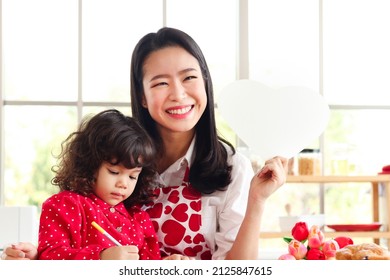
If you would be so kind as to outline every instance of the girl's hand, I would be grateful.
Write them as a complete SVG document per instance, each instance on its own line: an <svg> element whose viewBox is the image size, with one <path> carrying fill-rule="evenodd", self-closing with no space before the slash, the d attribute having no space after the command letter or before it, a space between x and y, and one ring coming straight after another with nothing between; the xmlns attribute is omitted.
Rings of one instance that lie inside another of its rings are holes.
<svg viewBox="0 0 390 280"><path fill-rule="evenodd" d="M20 242L20 243L8 245L5 247L3 252L1 256L1 259L6 260L33 260L37 259L38 255L37 248L36 246L28 242Z"/></svg>
<svg viewBox="0 0 390 280"><path fill-rule="evenodd" d="M136 246L132 245L127 245L129 246L117 246L108 248L104 250L100 253L100 259L103 260L139 260L138 248Z"/></svg>
<svg viewBox="0 0 390 280"><path fill-rule="evenodd" d="M263 202L281 186L286 182L286 180L288 169L288 159L281 157L275 157L267 161L266 161L262 169L253 177L251 181L251 185L249 194L249 198L254 200Z"/></svg>
<svg viewBox="0 0 390 280"><path fill-rule="evenodd" d="M169 256L168 256L162 259L165 260L193 260L193 258L190 258L190 257L179 254L173 254Z"/></svg>

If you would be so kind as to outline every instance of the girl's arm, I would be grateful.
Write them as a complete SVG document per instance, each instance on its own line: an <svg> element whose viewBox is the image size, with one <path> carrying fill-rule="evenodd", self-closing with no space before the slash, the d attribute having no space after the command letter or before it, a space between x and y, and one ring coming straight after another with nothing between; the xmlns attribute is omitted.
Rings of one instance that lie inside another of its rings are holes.
<svg viewBox="0 0 390 280"><path fill-rule="evenodd" d="M40 218L38 241L38 259L51 260L75 260L92 259L96 260L100 259L100 253L105 247L95 244L90 244L86 243L87 234L85 227L90 225L86 225L85 215L82 204L86 202L79 201L81 196L68 192L62 192L53 196L45 201L42 206L42 210Z"/></svg>

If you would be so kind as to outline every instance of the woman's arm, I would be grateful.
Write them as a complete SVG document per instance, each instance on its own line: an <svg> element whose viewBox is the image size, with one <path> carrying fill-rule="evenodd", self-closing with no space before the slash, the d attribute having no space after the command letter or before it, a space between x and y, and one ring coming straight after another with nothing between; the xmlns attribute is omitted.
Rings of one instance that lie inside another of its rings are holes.
<svg viewBox="0 0 390 280"><path fill-rule="evenodd" d="M261 223L266 200L272 194L281 186L285 183L287 172L287 159L279 157L276 157L267 161L262 169L252 178L250 187L246 212L235 241L234 242L232 247L226 256L226 259L257 259L258 255L258 247Z"/></svg>

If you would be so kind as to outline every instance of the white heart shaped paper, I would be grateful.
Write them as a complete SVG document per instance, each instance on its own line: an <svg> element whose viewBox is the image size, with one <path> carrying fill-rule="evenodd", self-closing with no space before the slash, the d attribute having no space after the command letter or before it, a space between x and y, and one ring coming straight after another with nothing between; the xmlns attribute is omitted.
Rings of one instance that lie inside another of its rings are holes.
<svg viewBox="0 0 390 280"><path fill-rule="evenodd" d="M238 80L225 87L220 93L218 103L218 109L228 124L247 145L252 152L265 160L269 159L275 156L282 156L288 158L293 157L313 142L325 129L328 123L329 117L329 107L322 96L314 91L304 87L299 87L293 86L276 89L271 88L259 82L248 80Z"/></svg>

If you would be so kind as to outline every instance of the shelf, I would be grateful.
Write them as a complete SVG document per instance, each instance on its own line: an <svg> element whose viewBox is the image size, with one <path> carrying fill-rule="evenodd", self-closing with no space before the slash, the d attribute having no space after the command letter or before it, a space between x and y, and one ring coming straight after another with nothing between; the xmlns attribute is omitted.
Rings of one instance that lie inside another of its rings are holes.
<svg viewBox="0 0 390 280"><path fill-rule="evenodd" d="M386 175L364 176L299 176L289 175L291 176L287 176L287 183L328 183L349 182L390 182L390 175Z"/></svg>
<svg viewBox="0 0 390 280"><path fill-rule="evenodd" d="M326 237L333 238L339 236L348 236L352 238L356 237L379 238L390 238L390 232L374 231L350 231L346 232L342 231L324 231L325 238ZM260 234L260 238L274 238L291 237L291 232L263 232Z"/></svg>
<svg viewBox="0 0 390 280"><path fill-rule="evenodd" d="M383 182L384 190L384 197L386 208L384 221L384 229L380 231L361 231L357 232L351 231L346 232L332 231L324 231L325 236L332 238L339 236L348 236L352 238L356 237L369 238L373 238L375 243L379 243L380 238L387 238L387 246L390 250L390 175L385 175L355 176L299 176L291 175L287 176L286 184L292 183L296 184L319 183L317 184L336 183L371 183L372 187L372 202L373 216L372 218L373 222L379 222L379 184ZM291 232L260 232L260 238L281 238L285 236L291 236Z"/></svg>

